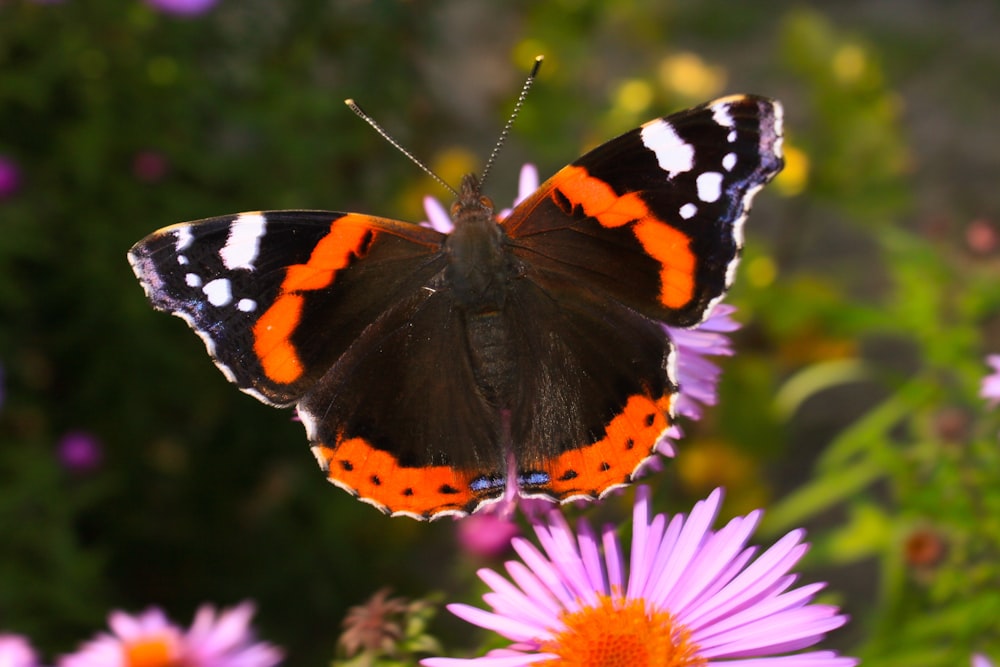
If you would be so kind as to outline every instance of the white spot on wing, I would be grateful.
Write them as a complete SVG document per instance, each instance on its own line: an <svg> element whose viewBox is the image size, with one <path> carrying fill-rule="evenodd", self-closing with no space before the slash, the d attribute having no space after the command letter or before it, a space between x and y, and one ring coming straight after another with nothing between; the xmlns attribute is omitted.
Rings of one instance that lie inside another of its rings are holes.
<svg viewBox="0 0 1000 667"><path fill-rule="evenodd" d="M737 134L736 130L733 130L728 133L727 138L727 142L732 143L736 141L738 135Z"/></svg>
<svg viewBox="0 0 1000 667"><path fill-rule="evenodd" d="M250 312L254 311L257 307L257 303L253 300L248 298L242 298L237 303L237 309L243 312Z"/></svg>
<svg viewBox="0 0 1000 667"><path fill-rule="evenodd" d="M773 146L773 150L776 156L780 158L783 157L783 107L780 102L774 101L772 106L774 113L774 131L776 137Z"/></svg>
<svg viewBox="0 0 1000 667"><path fill-rule="evenodd" d="M724 156L722 161L722 165L726 171L731 171L735 165L737 161L737 157L735 153L729 153Z"/></svg>
<svg viewBox="0 0 1000 667"><path fill-rule="evenodd" d="M690 171L694 163L694 149L677 135L671 124L661 119L657 119L643 124L640 134L644 145L656 155L659 166L668 173L668 179L679 173Z"/></svg>
<svg viewBox="0 0 1000 667"><path fill-rule="evenodd" d="M176 252L180 253L190 246L193 241L193 235L189 225L180 225L175 232L175 248Z"/></svg>
<svg viewBox="0 0 1000 667"><path fill-rule="evenodd" d="M699 200L710 203L717 201L721 195L721 185L723 178L722 174L717 172L705 172L697 177L696 181Z"/></svg>
<svg viewBox="0 0 1000 667"><path fill-rule="evenodd" d="M260 212L240 214L232 224L226 243L219 253L225 267L230 270L241 269L252 270L259 250L259 244L265 228L265 218Z"/></svg>
<svg viewBox="0 0 1000 667"><path fill-rule="evenodd" d="M729 103L720 103L711 107L714 121L721 126L731 128L734 126L734 120L729 112Z"/></svg>
<svg viewBox="0 0 1000 667"><path fill-rule="evenodd" d="M217 307L228 305L232 299L231 285L229 280L224 278L217 278L205 284L202 290L206 295L210 304Z"/></svg>
<svg viewBox="0 0 1000 667"><path fill-rule="evenodd" d="M697 212L697 206L691 203L687 203L680 207L679 212L680 216L684 219L689 219L693 217Z"/></svg>
<svg viewBox="0 0 1000 667"><path fill-rule="evenodd" d="M178 264L183 265L187 265L189 262L188 258L184 255L179 255L178 254L177 259Z"/></svg>
<svg viewBox="0 0 1000 667"><path fill-rule="evenodd" d="M196 288L202 285L202 281L201 277L196 274L192 273L185 274L185 282L189 287Z"/></svg>

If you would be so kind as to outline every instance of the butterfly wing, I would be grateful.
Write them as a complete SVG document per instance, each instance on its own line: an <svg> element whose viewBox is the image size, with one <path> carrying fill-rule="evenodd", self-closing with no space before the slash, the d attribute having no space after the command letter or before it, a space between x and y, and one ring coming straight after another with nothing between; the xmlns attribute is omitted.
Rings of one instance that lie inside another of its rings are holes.
<svg viewBox="0 0 1000 667"><path fill-rule="evenodd" d="M781 106L776 102L755 96L732 96L650 122L599 147L555 174L501 223L513 241L514 252L534 269L531 279L542 285L552 276L574 280L602 298L611 298L668 325L686 327L699 323L731 283L742 242L742 226L755 193L781 170Z"/></svg>
<svg viewBox="0 0 1000 667"><path fill-rule="evenodd" d="M676 393L673 346L661 325L692 326L702 321L731 284L742 243L742 226L755 193L781 169L781 107L777 102L753 96L732 96L652 121L593 150L549 179L502 222L514 255L522 261L525 287L518 288L512 318L532 323L520 345L536 352L533 366L520 369L524 400L513 414L512 432L522 493L561 499L599 496L626 482L651 454L671 423L673 398Z"/></svg>
<svg viewBox="0 0 1000 667"><path fill-rule="evenodd" d="M442 267L439 252L444 235L415 225L362 215L317 211L274 211L237 214L170 226L148 236L130 249L128 259L154 307L183 318L202 338L215 363L232 383L266 403L281 406L294 404L355 340L367 324L403 295L414 291Z"/></svg>
<svg viewBox="0 0 1000 667"><path fill-rule="evenodd" d="M154 307L183 318L202 338L215 363L231 382L265 403L279 406L296 404L316 456L329 480L386 512L424 518L445 513L464 513L503 493L504 462L496 412L476 391L461 315L442 279L446 259L441 248L446 236L419 226L370 216L319 211L274 211L221 217L171 226L147 236L130 250L129 259Z"/></svg>

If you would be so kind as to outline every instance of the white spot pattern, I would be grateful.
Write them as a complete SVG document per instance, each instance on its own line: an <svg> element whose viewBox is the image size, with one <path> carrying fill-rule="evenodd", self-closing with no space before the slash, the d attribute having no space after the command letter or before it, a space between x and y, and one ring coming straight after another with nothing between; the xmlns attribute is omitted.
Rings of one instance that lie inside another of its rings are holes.
<svg viewBox="0 0 1000 667"><path fill-rule="evenodd" d="M723 157L722 164L723 168L727 171L731 171L735 165L737 161L737 157L735 153L728 153Z"/></svg>
<svg viewBox="0 0 1000 667"><path fill-rule="evenodd" d="M231 284L229 280L224 278L217 278L205 284L202 290L206 295L210 304L217 307L228 305L232 300Z"/></svg>
<svg viewBox="0 0 1000 667"><path fill-rule="evenodd" d="M189 287L196 288L202 286L202 281L201 277L196 274L192 273L185 274L185 282Z"/></svg>
<svg viewBox="0 0 1000 667"><path fill-rule="evenodd" d="M251 312L257 309L257 304L254 300L247 298L242 298L237 303L237 309L243 312Z"/></svg>
<svg viewBox="0 0 1000 667"><path fill-rule="evenodd" d="M684 219L689 219L693 217L697 212L697 206L691 203L687 203L680 207L679 212L680 216Z"/></svg>
<svg viewBox="0 0 1000 667"><path fill-rule="evenodd" d="M679 137L670 123L659 118L643 125L640 134L643 144L656 155L659 166L668 173L668 178L673 178L676 174L689 171L694 167L694 148Z"/></svg>
<svg viewBox="0 0 1000 667"><path fill-rule="evenodd" d="M265 230L265 218L260 212L240 214L232 224L226 243L219 253L225 267L230 270L243 269L252 270L259 251L260 240Z"/></svg>
<svg viewBox="0 0 1000 667"><path fill-rule="evenodd" d="M721 195L721 186L723 178L722 174L718 172L706 172L699 175L696 180L698 194L698 198L702 201L708 203L717 201Z"/></svg>

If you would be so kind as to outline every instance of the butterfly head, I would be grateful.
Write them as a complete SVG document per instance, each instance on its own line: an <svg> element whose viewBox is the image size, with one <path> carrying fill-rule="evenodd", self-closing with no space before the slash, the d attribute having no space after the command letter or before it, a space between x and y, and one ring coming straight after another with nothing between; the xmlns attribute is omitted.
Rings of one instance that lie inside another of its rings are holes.
<svg viewBox="0 0 1000 667"><path fill-rule="evenodd" d="M492 219L494 214L495 208L491 199L481 193L481 180L474 174L469 174L463 177L457 200L452 204L450 212L453 220L485 216Z"/></svg>

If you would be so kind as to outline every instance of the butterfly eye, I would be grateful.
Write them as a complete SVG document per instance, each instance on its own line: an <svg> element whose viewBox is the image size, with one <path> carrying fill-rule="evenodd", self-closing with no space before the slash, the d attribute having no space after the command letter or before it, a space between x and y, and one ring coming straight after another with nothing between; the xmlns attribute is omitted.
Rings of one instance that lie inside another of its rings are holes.
<svg viewBox="0 0 1000 667"><path fill-rule="evenodd" d="M485 208L492 210L494 209L494 205L490 197L484 196L480 196L480 204Z"/></svg>

